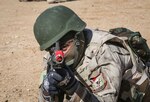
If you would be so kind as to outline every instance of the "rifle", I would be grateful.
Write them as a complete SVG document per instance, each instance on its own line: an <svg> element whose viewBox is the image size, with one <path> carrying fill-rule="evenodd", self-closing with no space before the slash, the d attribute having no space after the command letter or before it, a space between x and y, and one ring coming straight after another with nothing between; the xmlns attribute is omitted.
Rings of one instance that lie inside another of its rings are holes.
<svg viewBox="0 0 150 102"><path fill-rule="evenodd" d="M49 65L47 72L52 71L56 71L54 70L63 68L64 64L64 54L62 50L60 50L59 42L58 41L55 43L55 47L54 45L50 50L50 54L51 56L48 62L48 67ZM61 95L65 93L61 93L57 95L51 95L50 100L50 102L61 102L62 99L63 101L63 95Z"/></svg>

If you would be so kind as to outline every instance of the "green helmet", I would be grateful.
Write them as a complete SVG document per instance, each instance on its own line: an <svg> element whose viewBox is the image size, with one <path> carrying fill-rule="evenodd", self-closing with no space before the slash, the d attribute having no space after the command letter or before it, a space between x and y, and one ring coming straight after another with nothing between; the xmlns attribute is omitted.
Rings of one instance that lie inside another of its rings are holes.
<svg viewBox="0 0 150 102"><path fill-rule="evenodd" d="M64 6L56 6L51 8L50 8L46 10L42 13L39 16L36 21L34 25L34 34L36 39L40 46L40 50L44 50L48 48L61 38L67 33L70 31L75 31L79 32L85 29L86 23L79 18L72 10Z"/></svg>

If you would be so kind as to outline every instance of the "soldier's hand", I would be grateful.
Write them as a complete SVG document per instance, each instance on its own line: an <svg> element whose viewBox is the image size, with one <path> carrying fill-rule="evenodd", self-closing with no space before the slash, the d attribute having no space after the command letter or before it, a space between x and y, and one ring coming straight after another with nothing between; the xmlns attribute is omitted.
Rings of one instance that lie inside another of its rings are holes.
<svg viewBox="0 0 150 102"><path fill-rule="evenodd" d="M44 90L45 91L49 94L55 95L53 94L58 94L60 90L57 86L58 83L60 83L58 82L62 80L62 77L54 71L50 71L46 76L44 80L43 81L42 87Z"/></svg>
<svg viewBox="0 0 150 102"><path fill-rule="evenodd" d="M63 68L61 69L57 69L54 71L49 71L49 72L43 81L43 82L42 86L45 91L51 95L52 93L52 95L57 94L62 90L69 94L73 94L77 87L77 81L74 76L70 69L68 68Z"/></svg>

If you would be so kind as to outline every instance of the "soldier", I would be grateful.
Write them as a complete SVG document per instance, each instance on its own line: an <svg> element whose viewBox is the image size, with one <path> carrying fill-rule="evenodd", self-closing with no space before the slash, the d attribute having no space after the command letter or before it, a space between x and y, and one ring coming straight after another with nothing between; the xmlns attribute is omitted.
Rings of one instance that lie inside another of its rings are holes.
<svg viewBox="0 0 150 102"><path fill-rule="evenodd" d="M79 18L72 10L64 6L55 6L44 11L37 19L34 25L34 31L35 37L40 46L40 49L48 52L44 57L44 71L45 73L40 86L40 93L39 102L103 102L142 102L144 96L149 86L148 69L146 64L149 60L149 49L146 43L146 40L142 38L139 32L133 32L125 28L119 28L110 30L110 32L99 30L94 30L85 28L87 24Z"/></svg>

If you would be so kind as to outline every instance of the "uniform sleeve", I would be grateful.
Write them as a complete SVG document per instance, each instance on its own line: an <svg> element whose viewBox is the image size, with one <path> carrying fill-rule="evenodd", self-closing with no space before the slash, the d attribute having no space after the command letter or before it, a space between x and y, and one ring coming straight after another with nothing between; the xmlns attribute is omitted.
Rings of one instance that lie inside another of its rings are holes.
<svg viewBox="0 0 150 102"><path fill-rule="evenodd" d="M97 62L99 66L96 71L100 72L99 73L99 74L93 81L92 87L93 87L95 91L95 95L99 98L103 99L104 102L117 102L117 100L119 93L120 88L123 74L125 70L131 67L132 65L129 53L127 50L122 47L117 46L109 44L104 44L103 47L102 52L97 55ZM93 76L91 74L92 78L94 75L94 71L92 72Z"/></svg>
<svg viewBox="0 0 150 102"><path fill-rule="evenodd" d="M43 71L41 73L40 78L39 87L41 85L45 76L46 76L48 64L47 63L50 56L49 53L45 53L47 54L44 54L43 59Z"/></svg>
<svg viewBox="0 0 150 102"><path fill-rule="evenodd" d="M48 64L47 63L50 57L50 55L48 51L43 57L43 64L44 70L47 70Z"/></svg>

